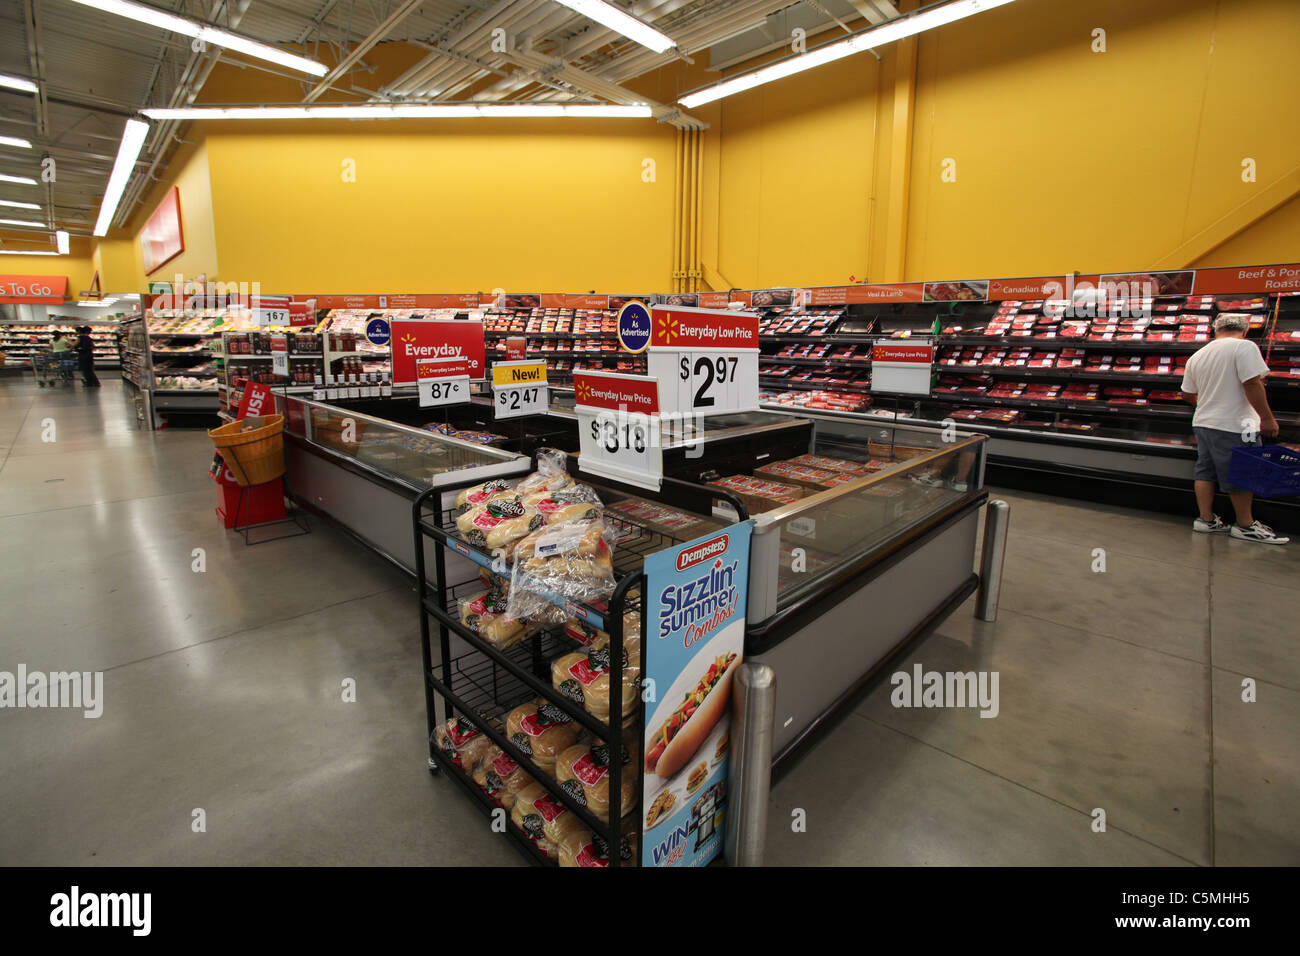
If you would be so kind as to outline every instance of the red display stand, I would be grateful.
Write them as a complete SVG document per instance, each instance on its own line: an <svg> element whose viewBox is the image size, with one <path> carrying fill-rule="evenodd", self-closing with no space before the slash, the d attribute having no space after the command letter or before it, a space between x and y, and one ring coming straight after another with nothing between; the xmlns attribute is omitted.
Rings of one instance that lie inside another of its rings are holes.
<svg viewBox="0 0 1300 956"><path fill-rule="evenodd" d="M228 468L223 466L215 479L217 490L218 505L215 511L227 530L285 520L287 516L284 499L282 478L278 478L273 481L246 488L241 507L240 485L235 481Z"/></svg>

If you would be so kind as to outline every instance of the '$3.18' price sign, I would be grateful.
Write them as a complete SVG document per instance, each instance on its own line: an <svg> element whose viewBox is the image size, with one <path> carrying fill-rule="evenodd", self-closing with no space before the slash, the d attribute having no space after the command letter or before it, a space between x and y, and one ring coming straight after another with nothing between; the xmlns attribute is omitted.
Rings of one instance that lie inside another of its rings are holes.
<svg viewBox="0 0 1300 956"><path fill-rule="evenodd" d="M617 417L612 413L603 413L590 422L590 431L592 439L598 443L603 451L610 455L616 455L621 451L627 450L643 456L649 447L651 422L648 416L637 414L627 414Z"/></svg>

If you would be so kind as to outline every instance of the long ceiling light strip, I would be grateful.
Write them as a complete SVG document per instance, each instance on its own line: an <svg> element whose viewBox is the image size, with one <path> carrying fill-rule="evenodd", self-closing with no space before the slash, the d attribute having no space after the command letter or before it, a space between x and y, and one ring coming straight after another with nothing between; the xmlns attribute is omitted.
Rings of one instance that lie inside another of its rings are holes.
<svg viewBox="0 0 1300 956"><path fill-rule="evenodd" d="M94 237L101 237L106 235L150 128L149 124L135 120L127 120L123 136L107 186L99 214L93 232Z"/></svg>
<svg viewBox="0 0 1300 956"><path fill-rule="evenodd" d="M6 146L29 149L33 148L31 142L25 139L5 136L0 136L0 146Z"/></svg>
<svg viewBox="0 0 1300 956"><path fill-rule="evenodd" d="M55 256L60 254L56 251L44 250L24 250L0 249L0 255L46 256Z"/></svg>
<svg viewBox="0 0 1300 956"><path fill-rule="evenodd" d="M56 238L56 247L59 254L64 255L68 254L70 250L70 240L69 233L59 229L55 234Z"/></svg>
<svg viewBox="0 0 1300 956"><path fill-rule="evenodd" d="M5 174L0 174L0 182L27 185L37 185L36 180L32 178Z"/></svg>
<svg viewBox="0 0 1300 956"><path fill-rule="evenodd" d="M77 3L201 41L315 76L324 76L329 70L324 64L254 40L155 8L126 0L72 0Z"/></svg>
<svg viewBox="0 0 1300 956"><path fill-rule="evenodd" d="M1014 0L954 0L941 6L936 6L887 22L844 39L714 84L678 98L681 105L689 109L821 66L848 56L906 38L1008 3Z"/></svg>
<svg viewBox="0 0 1300 956"><path fill-rule="evenodd" d="M556 0L561 4L657 53L663 53L675 47L677 43L669 37L622 10L602 0Z"/></svg>
<svg viewBox="0 0 1300 956"><path fill-rule="evenodd" d="M33 221L4 218L0 218L0 225L17 226L27 228L32 228L43 229L47 228L44 223Z"/></svg>
<svg viewBox="0 0 1300 956"><path fill-rule="evenodd" d="M0 207L4 207L24 209L35 210L39 211L41 208L40 204L0 199Z"/></svg>
<svg viewBox="0 0 1300 956"><path fill-rule="evenodd" d="M3 74L0 74L0 88L15 90L23 92L36 93L38 90L37 84L32 81L21 77Z"/></svg>
<svg viewBox="0 0 1300 956"><path fill-rule="evenodd" d="M142 114L153 120L278 120L322 118L347 119L463 118L536 118L540 117L649 118L653 115L650 106L637 106L570 104L466 104L415 104L335 106L200 107L144 109Z"/></svg>

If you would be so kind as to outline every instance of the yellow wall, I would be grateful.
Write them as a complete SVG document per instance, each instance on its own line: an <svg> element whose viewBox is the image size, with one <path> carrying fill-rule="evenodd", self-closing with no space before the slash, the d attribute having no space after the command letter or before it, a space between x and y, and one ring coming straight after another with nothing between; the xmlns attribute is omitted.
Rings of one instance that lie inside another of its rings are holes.
<svg viewBox="0 0 1300 956"><path fill-rule="evenodd" d="M1255 192L1291 170L1300 156L1300 74L1293 47L1300 30L1300 5L1290 0L1255 0L1227 5L1211 0L1150 0L1141 4L1110 0L1086 5L1024 0L924 35L920 52L906 277L932 279L1136 268L1153 264ZM1258 161L1259 183L1241 182L1241 159L1247 155ZM940 182L943 158L956 160L957 182ZM1105 28L1107 52L1091 52L1092 29ZM1250 244L1270 261L1266 242Z"/></svg>
<svg viewBox="0 0 1300 956"><path fill-rule="evenodd" d="M34 256L8 255L0 256L0 274L17 275L67 276L69 296L75 301L80 291L89 289L95 268L90 240L70 239L70 254L63 256ZM23 233L11 231L0 236L4 241L4 248L21 249L41 249L54 246L46 241L46 234Z"/></svg>
<svg viewBox="0 0 1300 956"><path fill-rule="evenodd" d="M665 288L670 274L674 143L672 129L649 120L587 121L463 121L417 123L287 124L271 129L209 125L207 144L215 199L215 218L223 281L260 282L264 290L340 292L520 290L557 291L644 291ZM655 182L643 182L643 160L655 160ZM345 181L345 161L355 162L355 182Z"/></svg>
<svg viewBox="0 0 1300 956"><path fill-rule="evenodd" d="M896 245L885 214L902 172L893 124L897 46L862 54L692 111L706 121L701 235L706 284L715 288L1045 274L1148 268L1181 254L1185 264L1220 265L1300 260L1300 201L1277 197L1275 211L1251 205L1294 171L1300 156L1300 62L1291 49L1300 29L1300 4L1290 0L1099 0L1091 4L1020 0L919 38L906 217L896 223L907 244L901 275L884 275ZM226 282L258 282L268 291L670 290L673 264L674 130L652 121L483 121L193 125L185 135L202 143L176 164L188 252L153 278L205 272ZM221 67L203 94L211 102L298 99L298 83L268 92L262 75ZM100 246L106 288L142 288L137 236L142 214L115 246ZM717 77L701 64L672 66L628 85L664 102ZM423 52L386 43L366 58L379 66L366 86L382 86ZM1258 183L1241 182L1241 159L1257 163ZM1107 52L1092 53L1093 29L1106 29ZM940 181L945 157L956 161L956 183ZM642 182L642 161L657 161L656 182ZM344 159L356 160L357 182L342 177ZM144 211L152 211L166 188L158 188Z"/></svg>

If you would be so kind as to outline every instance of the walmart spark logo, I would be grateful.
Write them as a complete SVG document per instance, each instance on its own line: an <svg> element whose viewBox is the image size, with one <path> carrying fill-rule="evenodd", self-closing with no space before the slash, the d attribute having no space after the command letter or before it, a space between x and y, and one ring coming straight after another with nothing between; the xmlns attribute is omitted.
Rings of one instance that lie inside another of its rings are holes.
<svg viewBox="0 0 1300 956"><path fill-rule="evenodd" d="M404 334L401 338L403 342L408 344L412 344L416 342L416 338L413 333L408 332Z"/></svg>
<svg viewBox="0 0 1300 956"><path fill-rule="evenodd" d="M591 387L584 379L576 383L575 388L575 392L577 400L585 404L591 397Z"/></svg>
<svg viewBox="0 0 1300 956"><path fill-rule="evenodd" d="M665 344L672 344L674 338L680 335L680 324L678 320L673 317L671 313L666 313L659 321L661 334L664 340Z"/></svg>

